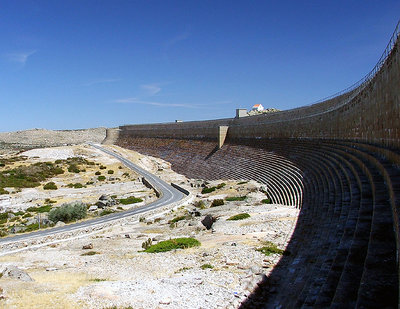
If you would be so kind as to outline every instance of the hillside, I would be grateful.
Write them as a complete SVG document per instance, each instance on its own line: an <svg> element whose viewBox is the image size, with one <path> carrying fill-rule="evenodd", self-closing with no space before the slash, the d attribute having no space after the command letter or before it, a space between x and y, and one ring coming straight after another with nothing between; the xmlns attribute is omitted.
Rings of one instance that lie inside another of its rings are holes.
<svg viewBox="0 0 400 309"><path fill-rule="evenodd" d="M90 141L92 142L99 143L105 138L106 128L100 127L102 128L96 128L77 130L57 130L57 131L42 129L33 129L21 131L9 132L0 133L0 149L25 149L47 147L79 144Z"/></svg>

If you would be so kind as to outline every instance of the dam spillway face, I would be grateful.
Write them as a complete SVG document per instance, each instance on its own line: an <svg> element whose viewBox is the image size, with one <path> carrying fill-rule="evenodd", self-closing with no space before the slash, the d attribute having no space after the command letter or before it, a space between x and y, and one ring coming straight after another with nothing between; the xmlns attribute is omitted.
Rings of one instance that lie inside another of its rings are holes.
<svg viewBox="0 0 400 309"><path fill-rule="evenodd" d="M274 203L290 205L301 209L295 230L287 248L288 255L283 256L275 269L242 304L241 308L298 308L302 307L333 308L397 308L399 304L399 248L400 162L400 66L399 26L398 25L384 54L370 74L351 88L316 104L287 111L241 118L162 124L123 126L109 133L109 142L169 161L175 171L190 178L213 179L242 179L255 180L264 184L269 196ZM226 128L221 144L221 127Z"/></svg>

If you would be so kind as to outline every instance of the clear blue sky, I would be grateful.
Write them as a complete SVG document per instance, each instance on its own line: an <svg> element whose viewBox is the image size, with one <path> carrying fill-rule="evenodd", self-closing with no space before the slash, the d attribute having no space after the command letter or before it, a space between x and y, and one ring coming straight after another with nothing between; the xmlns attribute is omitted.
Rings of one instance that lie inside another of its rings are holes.
<svg viewBox="0 0 400 309"><path fill-rule="evenodd" d="M250 108L253 104L261 103L266 107L288 109L308 104L343 89L360 79L374 66L385 47L400 16L400 0L294 1L216 1L194 0L172 1L73 0L57 1L0 0L0 131L12 131L32 128L73 129L139 123L168 122L176 119L191 120L233 117L237 107Z"/></svg>

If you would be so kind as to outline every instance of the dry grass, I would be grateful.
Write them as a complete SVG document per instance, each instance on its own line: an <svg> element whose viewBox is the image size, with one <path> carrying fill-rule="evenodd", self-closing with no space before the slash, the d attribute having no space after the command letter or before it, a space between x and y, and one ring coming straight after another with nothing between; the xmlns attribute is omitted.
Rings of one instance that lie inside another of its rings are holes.
<svg viewBox="0 0 400 309"><path fill-rule="evenodd" d="M30 273L31 277L36 281L32 283L10 282L9 281L6 288L8 300L4 308L10 308L27 309L29 308L46 309L50 308L55 309L86 308L85 304L77 302L70 294L75 293L80 287L91 283L88 275L80 273L74 273L66 271L46 272L40 271L42 272ZM0 309L2 304L0 302Z"/></svg>

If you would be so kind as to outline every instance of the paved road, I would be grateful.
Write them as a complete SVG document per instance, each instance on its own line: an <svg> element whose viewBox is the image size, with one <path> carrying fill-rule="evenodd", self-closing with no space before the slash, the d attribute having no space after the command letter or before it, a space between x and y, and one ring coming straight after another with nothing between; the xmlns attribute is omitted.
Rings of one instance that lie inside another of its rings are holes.
<svg viewBox="0 0 400 309"><path fill-rule="evenodd" d="M179 201L184 197L183 193L177 190L159 178L136 165L130 161L111 151L95 144L90 144L91 146L100 150L116 158L129 168L143 176L162 193L159 199L147 205L134 209L112 214L94 219L55 228L33 232L26 234L21 234L10 237L1 238L0 243L10 243L15 241L19 241L34 237L41 237L63 232L67 232L82 228L88 227L95 224L104 223L142 213Z"/></svg>

